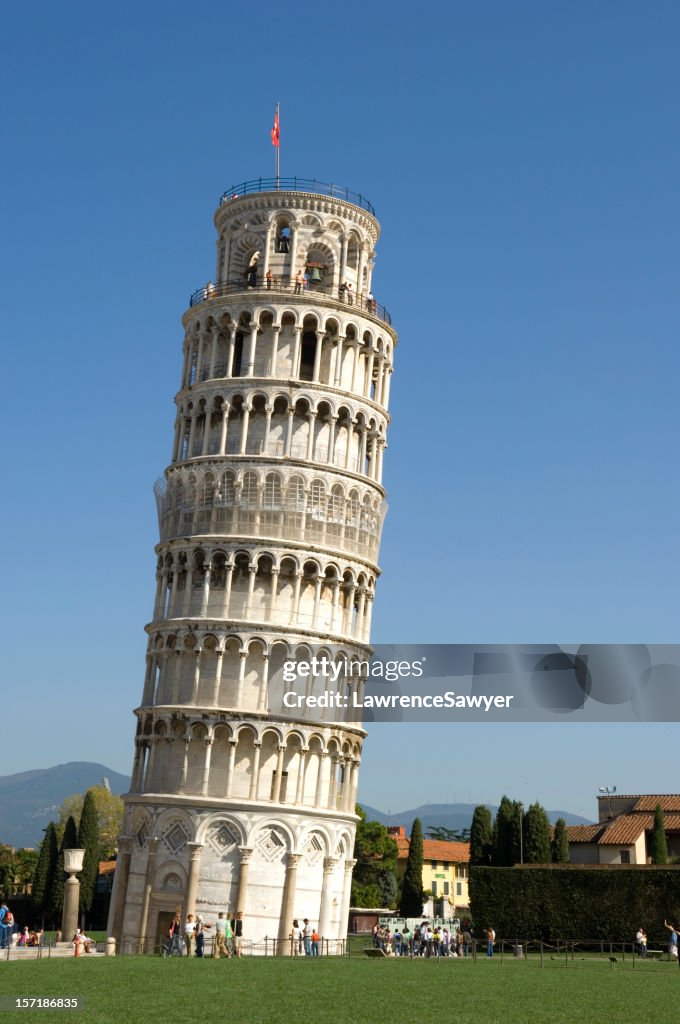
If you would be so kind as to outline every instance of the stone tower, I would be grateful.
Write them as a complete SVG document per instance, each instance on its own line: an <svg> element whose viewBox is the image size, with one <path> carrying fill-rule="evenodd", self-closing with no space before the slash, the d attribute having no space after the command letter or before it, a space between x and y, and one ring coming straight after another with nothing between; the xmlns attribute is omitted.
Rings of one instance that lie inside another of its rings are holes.
<svg viewBox="0 0 680 1024"><path fill-rule="evenodd" d="M246 940L286 940L294 917L311 919L332 951L346 934L356 817L354 811L364 729L346 713L330 709L322 715L284 706L281 668L290 659L366 657L385 503L381 481L395 336L388 313L372 297L372 273L379 226L372 207L362 196L311 180L252 181L227 190L216 211L217 251L215 279L192 295L184 322L183 362L171 462L155 489L160 523L155 597L142 702L136 710L135 758L120 841L108 933L143 949L157 944L176 909L214 920L219 910L244 912ZM326 681L309 678L300 693L324 692Z"/></svg>

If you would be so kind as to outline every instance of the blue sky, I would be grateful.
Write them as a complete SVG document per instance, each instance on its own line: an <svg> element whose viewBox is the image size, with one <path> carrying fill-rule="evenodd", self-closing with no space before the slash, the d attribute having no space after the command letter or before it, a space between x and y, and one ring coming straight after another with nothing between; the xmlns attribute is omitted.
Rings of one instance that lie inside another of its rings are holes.
<svg viewBox="0 0 680 1024"><path fill-rule="evenodd" d="M399 332L385 480L390 493L372 638L379 642L673 642L677 640L678 512L677 446L679 157L677 104L680 10L674 4L517 2L453 3L435 16L381 2L296 10L276 5L120 3L100 10L80 2L8 10L0 50L5 108L0 270L4 286L5 418L3 529L4 709L12 724L0 754L0 774L72 760L95 760L129 772L134 723L130 712L141 696L145 634L154 592L155 515L151 487L168 462L181 360L181 317L191 292L213 275L215 205L228 185L274 172L269 132L275 100L281 100L282 173L340 183L369 197L383 226L373 287ZM445 726L376 727L366 744L359 796L384 810L452 799L496 801L502 793L592 815L598 784L636 791L667 791L666 750L675 746L674 726ZM423 747L436 752L436 771L409 771L402 755Z"/></svg>

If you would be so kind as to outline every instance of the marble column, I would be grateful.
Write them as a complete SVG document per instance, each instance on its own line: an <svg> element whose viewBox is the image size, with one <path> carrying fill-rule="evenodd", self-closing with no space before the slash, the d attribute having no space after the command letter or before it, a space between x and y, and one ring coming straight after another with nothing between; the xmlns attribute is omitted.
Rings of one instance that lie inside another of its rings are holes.
<svg viewBox="0 0 680 1024"><path fill-rule="evenodd" d="M190 841L187 845L190 851L190 860L186 896L185 917L189 914L195 914L196 910L195 906L200 872L200 863L201 853L203 848L202 844Z"/></svg>

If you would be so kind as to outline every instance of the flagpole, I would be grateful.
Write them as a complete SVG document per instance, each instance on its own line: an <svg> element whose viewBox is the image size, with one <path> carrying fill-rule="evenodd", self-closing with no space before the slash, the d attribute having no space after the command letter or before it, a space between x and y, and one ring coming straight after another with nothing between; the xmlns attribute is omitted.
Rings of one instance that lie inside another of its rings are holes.
<svg viewBox="0 0 680 1024"><path fill-rule="evenodd" d="M279 191L280 167L280 134L279 137L279 143L276 147L276 190ZM279 101L277 101L276 114L276 122L279 127L279 133L280 131L280 120Z"/></svg>

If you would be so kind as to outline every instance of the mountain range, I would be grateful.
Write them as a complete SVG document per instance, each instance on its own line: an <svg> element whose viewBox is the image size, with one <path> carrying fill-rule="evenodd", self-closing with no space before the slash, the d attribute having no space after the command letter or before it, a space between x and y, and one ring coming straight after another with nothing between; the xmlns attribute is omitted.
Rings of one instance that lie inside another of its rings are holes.
<svg viewBox="0 0 680 1024"><path fill-rule="evenodd" d="M72 762L45 769L39 769L0 777L0 843L18 847L36 847L41 842L43 830L51 820L57 820L59 807L66 797L84 792L91 786L100 785L105 777L113 794L122 794L128 791L130 779L100 764L89 762ZM413 809L388 814L362 803L368 818L386 825L403 825L409 835L416 816L422 820L424 834L430 828L439 826L455 830L469 828L476 804L425 804ZM588 824L589 820L562 810L548 810L548 817L553 824L560 816L569 824ZM498 807L488 805L493 816Z"/></svg>
<svg viewBox="0 0 680 1024"><path fill-rule="evenodd" d="M365 804L361 805L369 820L374 820L386 825L405 827L406 835L409 835L415 818L420 818L423 828L423 835L427 834L428 829L439 826L453 830L469 829L476 804L454 803L456 804L428 804L412 809L387 814ZM545 810L552 825L559 818L563 818L567 825L590 824L589 820L569 812L561 810ZM493 818L498 810L497 805L487 804Z"/></svg>
<svg viewBox="0 0 680 1024"><path fill-rule="evenodd" d="M109 786L114 795L127 792L130 781L128 777L115 772L103 765L90 762L72 762L45 769L31 770L12 775L0 776L0 842L17 848L38 846L42 840L43 830L50 821L58 819L58 810L65 798L74 794L83 793L92 786L101 785L104 778L108 779Z"/></svg>

